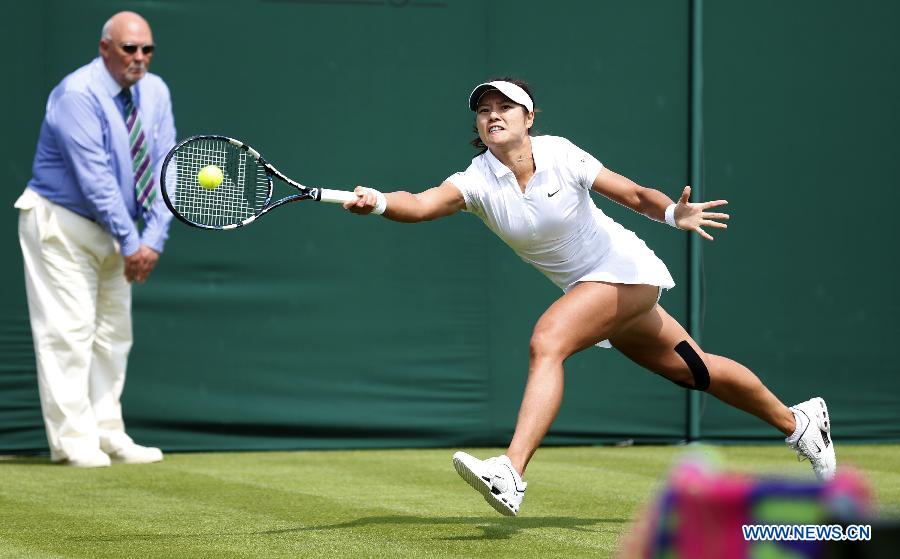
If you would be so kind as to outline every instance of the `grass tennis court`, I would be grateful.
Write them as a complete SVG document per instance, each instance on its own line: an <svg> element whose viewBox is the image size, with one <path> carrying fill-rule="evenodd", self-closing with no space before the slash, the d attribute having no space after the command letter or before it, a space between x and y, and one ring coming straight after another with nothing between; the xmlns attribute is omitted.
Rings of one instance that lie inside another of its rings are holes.
<svg viewBox="0 0 900 559"><path fill-rule="evenodd" d="M217 557L605 557L611 555L642 504L652 497L672 462L685 451L684 447L572 447L541 449L528 471L529 491L519 518L505 518L497 514L453 472L449 449L367 451L168 454L162 464L86 470L57 466L40 457L4 457L0 462L0 557ZM900 515L900 445L838 445L839 465L854 464L869 479L881 510L894 516ZM727 469L812 476L807 463L797 463L788 450L779 446L718 447ZM474 449L479 458L499 453L497 449Z"/></svg>

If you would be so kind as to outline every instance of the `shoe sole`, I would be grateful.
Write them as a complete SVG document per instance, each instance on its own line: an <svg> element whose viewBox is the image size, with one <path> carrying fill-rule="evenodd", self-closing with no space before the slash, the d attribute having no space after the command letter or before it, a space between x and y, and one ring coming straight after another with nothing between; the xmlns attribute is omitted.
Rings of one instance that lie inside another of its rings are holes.
<svg viewBox="0 0 900 559"><path fill-rule="evenodd" d="M827 434L831 453L834 453L834 442L830 430L831 424L830 419L825 401L820 397L812 398L812 403L815 410L814 417L810 417L811 425L807 428L817 428L821 431ZM816 470L817 477L824 482L834 478L836 470L836 456L831 471L826 474L821 474Z"/></svg>
<svg viewBox="0 0 900 559"><path fill-rule="evenodd" d="M461 458L454 454L453 461L454 467L459 475L474 489L480 493L491 507L504 516L516 516L517 513L495 496L491 491L491 487L477 474L470 469Z"/></svg>
<svg viewBox="0 0 900 559"><path fill-rule="evenodd" d="M60 463L72 467L82 469L91 469L96 468L107 467L111 466L111 462L88 462L68 461L64 461Z"/></svg>
<svg viewBox="0 0 900 559"><path fill-rule="evenodd" d="M160 453L145 453L141 455L127 455L123 456L112 453L109 455L113 464L127 464L132 465L158 463L164 461L164 454Z"/></svg>
<svg viewBox="0 0 900 559"><path fill-rule="evenodd" d="M814 401L820 409L817 409L816 418L816 422L818 427L830 435L830 424L826 402L821 398L815 398Z"/></svg>
<svg viewBox="0 0 900 559"><path fill-rule="evenodd" d="M111 459L112 463L117 464L136 465L145 464L149 464L162 462L165 458L159 457L160 458L144 459L133 459L113 458Z"/></svg>

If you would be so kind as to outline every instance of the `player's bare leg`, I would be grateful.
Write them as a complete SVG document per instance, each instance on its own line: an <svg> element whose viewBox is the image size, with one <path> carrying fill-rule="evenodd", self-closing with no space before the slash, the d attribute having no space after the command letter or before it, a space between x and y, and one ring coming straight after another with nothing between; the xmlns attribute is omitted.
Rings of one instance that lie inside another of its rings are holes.
<svg viewBox="0 0 900 559"><path fill-rule="evenodd" d="M785 442L803 459L809 459L816 476L823 480L832 479L836 470L836 458L831 434L831 420L824 399L815 397L789 408L765 387L756 375L744 366L728 358L703 352L676 321L657 305L653 310L610 338L612 344L624 354L637 363L674 381L692 386L699 380L708 384L706 391L732 406L750 413L772 425L787 436ZM699 376L688 362L692 357ZM692 351L676 347L687 343ZM703 379L704 369L709 379Z"/></svg>
<svg viewBox="0 0 900 559"><path fill-rule="evenodd" d="M482 460L461 451L454 453L453 464L460 477L483 496L487 503L500 513L507 516L518 516L527 486L522 475L528 463L556 416L561 403L563 391L563 362L570 355L609 337L611 333L652 309L656 302L658 289L652 286L611 284L596 282L587 282L578 285L560 298L542 315L535 327L530 346L531 354L528 380L520 409L515 432L506 454Z"/></svg>
<svg viewBox="0 0 900 559"><path fill-rule="evenodd" d="M706 366L709 376L709 387L706 391L726 403L754 415L788 435L794 432L795 422L793 413L746 367L728 358L703 352L682 326L658 305L609 339L614 347L638 364L671 380L694 386L694 377L687 363L673 348L685 340Z"/></svg>
<svg viewBox="0 0 900 559"><path fill-rule="evenodd" d="M551 305L538 321L531 340L529 375L513 438L506 453L515 469L521 475L555 418L561 405L564 384L563 361L573 354L609 337L611 333L652 309L657 299L658 288L646 285L628 285L597 282L586 282L578 285Z"/></svg>

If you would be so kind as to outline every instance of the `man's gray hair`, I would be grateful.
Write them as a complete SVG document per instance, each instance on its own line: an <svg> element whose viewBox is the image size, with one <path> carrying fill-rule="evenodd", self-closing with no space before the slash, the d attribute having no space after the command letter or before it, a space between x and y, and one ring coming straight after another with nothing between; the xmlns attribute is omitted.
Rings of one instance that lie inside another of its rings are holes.
<svg viewBox="0 0 900 559"><path fill-rule="evenodd" d="M108 41L112 39L110 29L112 25L112 17L106 21L103 26L101 30L101 39Z"/></svg>

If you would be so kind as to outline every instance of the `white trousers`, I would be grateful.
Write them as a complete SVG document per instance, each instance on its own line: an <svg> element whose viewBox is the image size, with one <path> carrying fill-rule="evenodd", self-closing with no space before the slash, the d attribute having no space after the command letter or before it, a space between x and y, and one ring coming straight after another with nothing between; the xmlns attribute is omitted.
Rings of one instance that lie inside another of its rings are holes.
<svg viewBox="0 0 900 559"><path fill-rule="evenodd" d="M110 452L133 443L124 430L120 401L125 379L127 357L132 344L131 287L124 276L124 261L113 238L97 224L43 198L27 188L15 205L20 211L18 232L24 261L26 290L35 351L41 404L52 460L59 461L93 453L100 449Z"/></svg>

